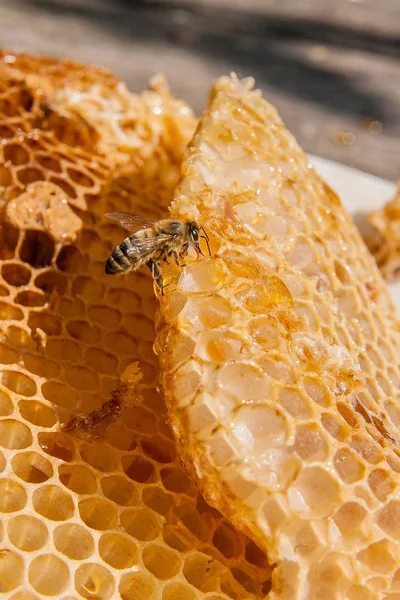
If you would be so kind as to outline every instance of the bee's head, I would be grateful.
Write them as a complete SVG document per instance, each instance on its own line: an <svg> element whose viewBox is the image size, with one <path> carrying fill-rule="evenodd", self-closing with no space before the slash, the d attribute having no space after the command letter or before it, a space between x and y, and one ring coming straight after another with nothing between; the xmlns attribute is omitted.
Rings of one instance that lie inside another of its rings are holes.
<svg viewBox="0 0 400 600"><path fill-rule="evenodd" d="M207 244L209 253L211 256L209 245L209 239L207 233L203 227L199 227L195 222L188 222L188 234L189 240L191 244L195 249L198 254L204 255L201 249L200 244L200 238L204 238ZM204 235L200 235L200 231L203 231Z"/></svg>

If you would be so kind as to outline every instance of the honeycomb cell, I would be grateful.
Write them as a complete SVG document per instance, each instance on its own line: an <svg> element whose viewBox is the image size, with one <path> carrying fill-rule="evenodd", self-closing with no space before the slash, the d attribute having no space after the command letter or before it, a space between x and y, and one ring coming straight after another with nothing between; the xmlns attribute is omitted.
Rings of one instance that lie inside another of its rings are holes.
<svg viewBox="0 0 400 600"><path fill-rule="evenodd" d="M80 345L76 342L72 340L68 339L63 339L51 338L46 341L46 348L47 354L55 360L60 361L79 362L82 354Z"/></svg>
<svg viewBox="0 0 400 600"><path fill-rule="evenodd" d="M1 478L0 481L0 511L6 513L19 511L26 505L27 499L27 495L23 487L18 483L10 479Z"/></svg>
<svg viewBox="0 0 400 600"><path fill-rule="evenodd" d="M173 578L179 572L181 565L181 558L177 553L170 549L168 549L164 546L157 544L149 544L144 547L142 554L142 560L144 565L153 575L159 579L164 580Z"/></svg>
<svg viewBox="0 0 400 600"><path fill-rule="evenodd" d="M146 486L142 491L142 499L145 505L161 515L168 517L171 511L175 505L174 500L172 495L165 493L163 489L155 486Z"/></svg>
<svg viewBox="0 0 400 600"><path fill-rule="evenodd" d="M365 471L365 467L355 454L347 449L343 448L337 451L334 457L334 464L336 471L343 482L348 483L348 484L356 482L363 478Z"/></svg>
<svg viewBox="0 0 400 600"><path fill-rule="evenodd" d="M114 505L108 501L98 498L87 498L79 502L79 511L82 521L89 527L93 529L102 531L108 529L114 528L117 519L117 515Z"/></svg>
<svg viewBox="0 0 400 600"><path fill-rule="evenodd" d="M71 462L75 455L75 447L73 441L66 435L61 432L47 432L49 433L40 432L38 435L38 442L43 451L49 455L66 462Z"/></svg>
<svg viewBox="0 0 400 600"><path fill-rule="evenodd" d="M140 483L144 483L151 482L155 481L156 477L154 466L151 462L145 459L138 455L129 455L122 457L121 462L122 467L127 476L134 481Z"/></svg>
<svg viewBox="0 0 400 600"><path fill-rule="evenodd" d="M49 266L51 264L55 250L55 244L49 234L39 230L27 230L24 235L19 253L21 260L35 268L40 268Z"/></svg>
<svg viewBox="0 0 400 600"><path fill-rule="evenodd" d="M93 345L97 344L100 340L100 331L98 327L92 325L85 321L81 320L72 320L67 324L66 329L71 337L89 345Z"/></svg>
<svg viewBox="0 0 400 600"><path fill-rule="evenodd" d="M219 587L219 566L214 559L202 553L198 552L196 553L191 553L185 560L183 570L183 574L188 583L203 592L208 592L217 591Z"/></svg>
<svg viewBox="0 0 400 600"><path fill-rule="evenodd" d="M99 541L99 553L102 559L113 568L118 569L123 569L130 568L138 561L139 552L137 547L130 538L120 534L114 533L104 534Z"/></svg>
<svg viewBox="0 0 400 600"><path fill-rule="evenodd" d="M7 329L7 341L9 345L15 348L30 349L34 349L35 345L30 334L26 330L16 326L11 325Z"/></svg>
<svg viewBox="0 0 400 600"><path fill-rule="evenodd" d="M5 468L7 463L6 459L3 454L4 453L0 452L0 473L3 472Z"/></svg>
<svg viewBox="0 0 400 600"><path fill-rule="evenodd" d="M278 410L271 406L264 405L262 406L243 406L239 408L232 423L232 430L239 441L247 450L259 455L263 455L270 447L279 446L284 442L287 431L287 425L282 415Z"/></svg>
<svg viewBox="0 0 400 600"><path fill-rule="evenodd" d="M112 354L100 349L94 348L89 348L85 354L84 358L84 362L90 367L95 370L99 373L103 374L115 375L117 371L118 361L116 357Z"/></svg>
<svg viewBox="0 0 400 600"><path fill-rule="evenodd" d="M319 431L318 427L312 424L305 424L297 427L296 438L295 437L294 449L304 461L323 461L327 458L329 449L328 450L328 445L324 435Z"/></svg>
<svg viewBox="0 0 400 600"><path fill-rule="evenodd" d="M140 297L137 293L127 290L123 288L109 288L107 294L107 304L112 304L116 306L125 313L135 311L139 307L141 302ZM95 300L101 298L103 294L95 293L92 297L87 299Z"/></svg>
<svg viewBox="0 0 400 600"><path fill-rule="evenodd" d="M64 294L67 288L68 282L64 275L53 270L48 270L39 274L35 279L35 286L47 294L51 294L57 291L60 295Z"/></svg>
<svg viewBox="0 0 400 600"><path fill-rule="evenodd" d="M166 585L163 590L162 600L197 600L197 596L193 590L189 586L185 584L176 582L177 583L171 583Z"/></svg>
<svg viewBox="0 0 400 600"><path fill-rule="evenodd" d="M226 523L221 523L214 532L212 540L214 547L218 549L225 558L230 559L236 557L240 554L241 548L237 537L234 530Z"/></svg>
<svg viewBox="0 0 400 600"><path fill-rule="evenodd" d="M49 401L62 408L73 409L78 401L78 396L75 390L63 382L62 381L51 381L47 381L42 384L41 390L44 398Z"/></svg>
<svg viewBox="0 0 400 600"><path fill-rule="evenodd" d="M0 445L9 449L22 449L26 448L32 444L32 434L27 426L19 421L12 419L5 419L0 422Z"/></svg>
<svg viewBox="0 0 400 600"><path fill-rule="evenodd" d="M11 391L22 396L31 397L36 394L37 388L35 383L33 379L21 372L8 370L3 370L1 378L1 383Z"/></svg>
<svg viewBox="0 0 400 600"><path fill-rule="evenodd" d="M115 352L119 355L124 354L133 357L136 355L137 349L137 345L135 340L130 336L126 333L122 332L113 332L106 335L105 340L105 347L111 351Z"/></svg>
<svg viewBox="0 0 400 600"><path fill-rule="evenodd" d="M11 466L16 476L28 483L38 484L48 480L53 474L53 469L51 463L41 455L36 452L22 452L22 453L15 454L11 460Z"/></svg>
<svg viewBox="0 0 400 600"><path fill-rule="evenodd" d="M94 473L88 468L82 465L70 464L64 464L59 466L58 472L60 481L65 487L78 494L92 494L96 492L97 484Z"/></svg>
<svg viewBox="0 0 400 600"><path fill-rule="evenodd" d="M116 470L118 465L118 456L116 452L106 444L102 444L98 444L90 445L86 444L81 446L80 451L82 459L94 468L104 473Z"/></svg>
<svg viewBox="0 0 400 600"><path fill-rule="evenodd" d="M47 543L48 537L48 532L44 523L36 517L24 515L18 515L9 521L7 530L10 542L18 549L27 552L32 552L40 549Z"/></svg>
<svg viewBox="0 0 400 600"><path fill-rule="evenodd" d="M88 316L91 322L99 325L104 328L111 329L116 328L119 324L121 317L119 310L111 308L107 306L97 305L99 306L91 306L88 310Z"/></svg>
<svg viewBox="0 0 400 600"><path fill-rule="evenodd" d="M41 294L29 290L25 290L18 293L15 298L15 303L27 307L38 307L43 306L46 302L45 297Z"/></svg>
<svg viewBox="0 0 400 600"><path fill-rule="evenodd" d="M156 600L158 593L156 582L155 582L153 577L145 573L139 572L127 573L122 576L119 586L119 592L122 600Z"/></svg>
<svg viewBox="0 0 400 600"><path fill-rule="evenodd" d="M75 573L75 590L84 598L95 598L99 600L108 600L113 597L115 586L114 579L111 573L102 566L95 563L80 565Z"/></svg>
<svg viewBox="0 0 400 600"><path fill-rule="evenodd" d="M33 594L30 592L24 591L20 591L10 597L10 600L40 600L37 595Z"/></svg>
<svg viewBox="0 0 400 600"><path fill-rule="evenodd" d="M135 449L137 445L137 437L134 431L130 431L120 423L111 424L107 429L106 436L107 434L107 441L110 445L119 450L126 451L131 451Z"/></svg>
<svg viewBox="0 0 400 600"><path fill-rule="evenodd" d="M44 311L38 312L30 311L28 319L28 325L34 333L37 329L41 329L45 333L50 336L56 336L60 335L62 328L61 322L61 318L57 315L45 312Z"/></svg>
<svg viewBox="0 0 400 600"><path fill-rule="evenodd" d="M138 504L139 500L139 491L127 478L120 475L111 475L111 476L102 478L101 483L101 487L105 496L113 502L121 506L132 506Z"/></svg>
<svg viewBox="0 0 400 600"><path fill-rule="evenodd" d="M52 379L57 377L59 373L59 366L53 362L49 360L39 356L33 354L25 353L23 358L26 369L32 373L44 378L48 379Z"/></svg>
<svg viewBox="0 0 400 600"><path fill-rule="evenodd" d="M142 439L140 443L142 449L144 454L151 459L159 463L165 464L173 462L176 456L176 451L174 445L169 441L165 439L160 437L155 436L150 439Z"/></svg>
<svg viewBox="0 0 400 600"><path fill-rule="evenodd" d="M31 276L31 272L29 268L24 265L20 263L4 263L1 270L1 273L4 280L11 285L17 287L23 286L28 284L30 280Z"/></svg>
<svg viewBox="0 0 400 600"><path fill-rule="evenodd" d="M36 512L46 518L53 521L64 521L72 517L74 513L74 505L71 496L55 485L46 485L41 487L34 491L32 498L33 506Z"/></svg>
<svg viewBox="0 0 400 600"><path fill-rule="evenodd" d="M31 423L40 427L49 428L53 427L56 422L56 416L51 408L39 402L32 400L22 400L17 404L22 418Z"/></svg>
<svg viewBox="0 0 400 600"><path fill-rule="evenodd" d="M382 540L372 544L358 554L357 559L368 566L372 571L386 575L393 571L396 566L396 548L394 544L388 540Z"/></svg>
<svg viewBox="0 0 400 600"><path fill-rule="evenodd" d="M137 509L128 509L121 514L120 520L122 526L128 534L141 541L150 541L155 539L160 536L162 529L162 522L159 516L151 510L143 508L139 508Z"/></svg>
<svg viewBox="0 0 400 600"><path fill-rule="evenodd" d="M11 591L18 587L23 582L24 564L24 560L20 555L8 549L5 549L0 552L0 593L6 593Z"/></svg>
<svg viewBox="0 0 400 600"><path fill-rule="evenodd" d="M69 579L69 570L67 565L59 558L51 554L42 554L34 559L29 566L28 575L29 581L36 592L45 596L53 596L62 593L68 585Z"/></svg>
<svg viewBox="0 0 400 600"><path fill-rule="evenodd" d="M376 469L369 474L368 483L371 490L374 494L380 501L385 502L389 494L390 494L396 489L396 485L390 472L383 469Z"/></svg>
<svg viewBox="0 0 400 600"><path fill-rule="evenodd" d="M13 407L12 402L8 395L4 390L0 390L0 416L8 416L12 414L13 412Z"/></svg>
<svg viewBox="0 0 400 600"><path fill-rule="evenodd" d="M92 535L82 526L74 523L59 525L54 531L53 536L56 549L70 559L82 561L90 557L93 553L95 549L95 545Z"/></svg>
<svg viewBox="0 0 400 600"><path fill-rule="evenodd" d="M302 514L310 514L317 515L323 518L329 516L340 503L340 494L339 487L336 481L327 471L320 467L309 467L302 470L296 480L291 486L288 492L288 498L290 505L295 512Z"/></svg>
<svg viewBox="0 0 400 600"><path fill-rule="evenodd" d="M399 542L400 538L400 502L394 500L387 503L381 510L377 522L380 528L392 538Z"/></svg>
<svg viewBox="0 0 400 600"><path fill-rule="evenodd" d="M79 365L64 364L64 377L66 382L72 387L77 390L95 390L98 385L98 376L95 370L84 367Z"/></svg>
<svg viewBox="0 0 400 600"><path fill-rule="evenodd" d="M11 348L4 344L0 344L0 363L5 364L9 364L18 363L19 361L19 357L18 353Z"/></svg>
<svg viewBox="0 0 400 600"><path fill-rule="evenodd" d="M343 536L348 537L358 529L367 515L367 512L365 508L356 502L348 502L343 504L333 517L335 522Z"/></svg>
<svg viewBox="0 0 400 600"><path fill-rule="evenodd" d="M160 473L163 484L166 490L171 492L178 493L185 493L191 495L193 492L193 485L184 471L180 468L171 467L162 469Z"/></svg>

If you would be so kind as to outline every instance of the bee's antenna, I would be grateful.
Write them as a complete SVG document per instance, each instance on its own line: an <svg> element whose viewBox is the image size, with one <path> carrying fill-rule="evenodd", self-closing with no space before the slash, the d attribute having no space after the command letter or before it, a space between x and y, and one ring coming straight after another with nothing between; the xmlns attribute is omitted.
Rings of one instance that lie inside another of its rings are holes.
<svg viewBox="0 0 400 600"><path fill-rule="evenodd" d="M209 237L204 227L200 227L200 231L203 231L204 235L199 237L206 240L207 247L208 249L209 255L211 258L211 252L209 242Z"/></svg>

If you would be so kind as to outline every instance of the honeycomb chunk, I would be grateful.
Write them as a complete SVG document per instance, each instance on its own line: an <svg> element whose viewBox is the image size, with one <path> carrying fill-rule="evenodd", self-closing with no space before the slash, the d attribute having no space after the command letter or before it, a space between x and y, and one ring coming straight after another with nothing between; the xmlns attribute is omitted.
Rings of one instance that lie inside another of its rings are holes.
<svg viewBox="0 0 400 600"><path fill-rule="evenodd" d="M397 596L396 570L400 564L399 533L400 506L396 494L400 486L398 396L399 368L399 323L387 289L370 254L338 198L315 171L284 126L276 112L253 87L253 81L229 77L216 81L206 110L183 163L183 174L170 210L174 218L194 220L206 228L213 254L198 261L188 259L177 285L167 288L160 300L156 349L161 358L162 382L173 432L186 467L208 501L264 549L275 564L270 597L301 600L343 600L356 597L364 587L373 599Z"/></svg>
<svg viewBox="0 0 400 600"><path fill-rule="evenodd" d="M372 232L365 236L366 242L372 254L374 255L378 265L385 279L390 282L398 278L400 266L400 182L399 182L396 196L382 209L374 212L368 215L368 219L373 228Z"/></svg>
<svg viewBox="0 0 400 600"><path fill-rule="evenodd" d="M194 130L195 121L189 108L171 96L163 81L157 80L140 97L132 94L106 70L49 58L0 52L0 198L4 210L1 218L0 393L0 595L11 600L38 598L164 600L262 600L272 570L260 548L248 553L250 539L230 527L225 518L207 505L185 472L173 442L162 397L157 390L157 363L153 351L155 302L152 278L144 270L124 278L104 275L104 262L114 246L122 241L125 232L103 216L108 211L130 212L157 218L165 215L179 176L182 153ZM123 403L111 417L104 407L123 383L129 388ZM65 426L72 421L79 426L72 432ZM99 419L103 426L92 435ZM91 429L86 437L81 433L84 427Z"/></svg>

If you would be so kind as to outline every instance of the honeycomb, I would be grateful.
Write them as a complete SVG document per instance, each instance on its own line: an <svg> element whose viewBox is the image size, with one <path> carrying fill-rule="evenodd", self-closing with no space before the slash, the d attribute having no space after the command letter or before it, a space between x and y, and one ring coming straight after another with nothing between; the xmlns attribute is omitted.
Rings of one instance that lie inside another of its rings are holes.
<svg viewBox="0 0 400 600"><path fill-rule="evenodd" d="M0 364L0 596L9 600L72 599L175 600L260 600L269 591L272 569L263 551L206 503L182 467L167 419L166 408L159 392L157 364L153 349L156 300L150 275L143 271L124 277L105 276L104 263L112 248L124 238L123 230L103 216L106 211L126 211L156 217L165 215L179 176L183 151L196 125L189 107L172 97L159 77L138 97L106 71L65 61L3 52L0 56L0 196L1 203ZM125 381L123 401L100 436L80 431L69 432L78 415L100 411L104 403L117 397Z"/></svg>
<svg viewBox="0 0 400 600"><path fill-rule="evenodd" d="M368 219L373 229L373 233L367 236L365 240L369 249L374 256L384 278L389 282L398 279L400 268L400 184L399 182L397 194L382 210L376 211L368 215Z"/></svg>
<svg viewBox="0 0 400 600"><path fill-rule="evenodd" d="M235 76L218 79L183 166L183 174L171 208L173 217L198 221L209 233L212 256L190 261L160 299L155 348L161 358L162 378L172 429L188 471L208 501L261 546L274 566L270 598L305 600L371 600L400 598L400 434L399 386L400 325L386 287L355 226L334 193L319 176L282 123L275 109L262 98L251 79L240 81Z"/></svg>

